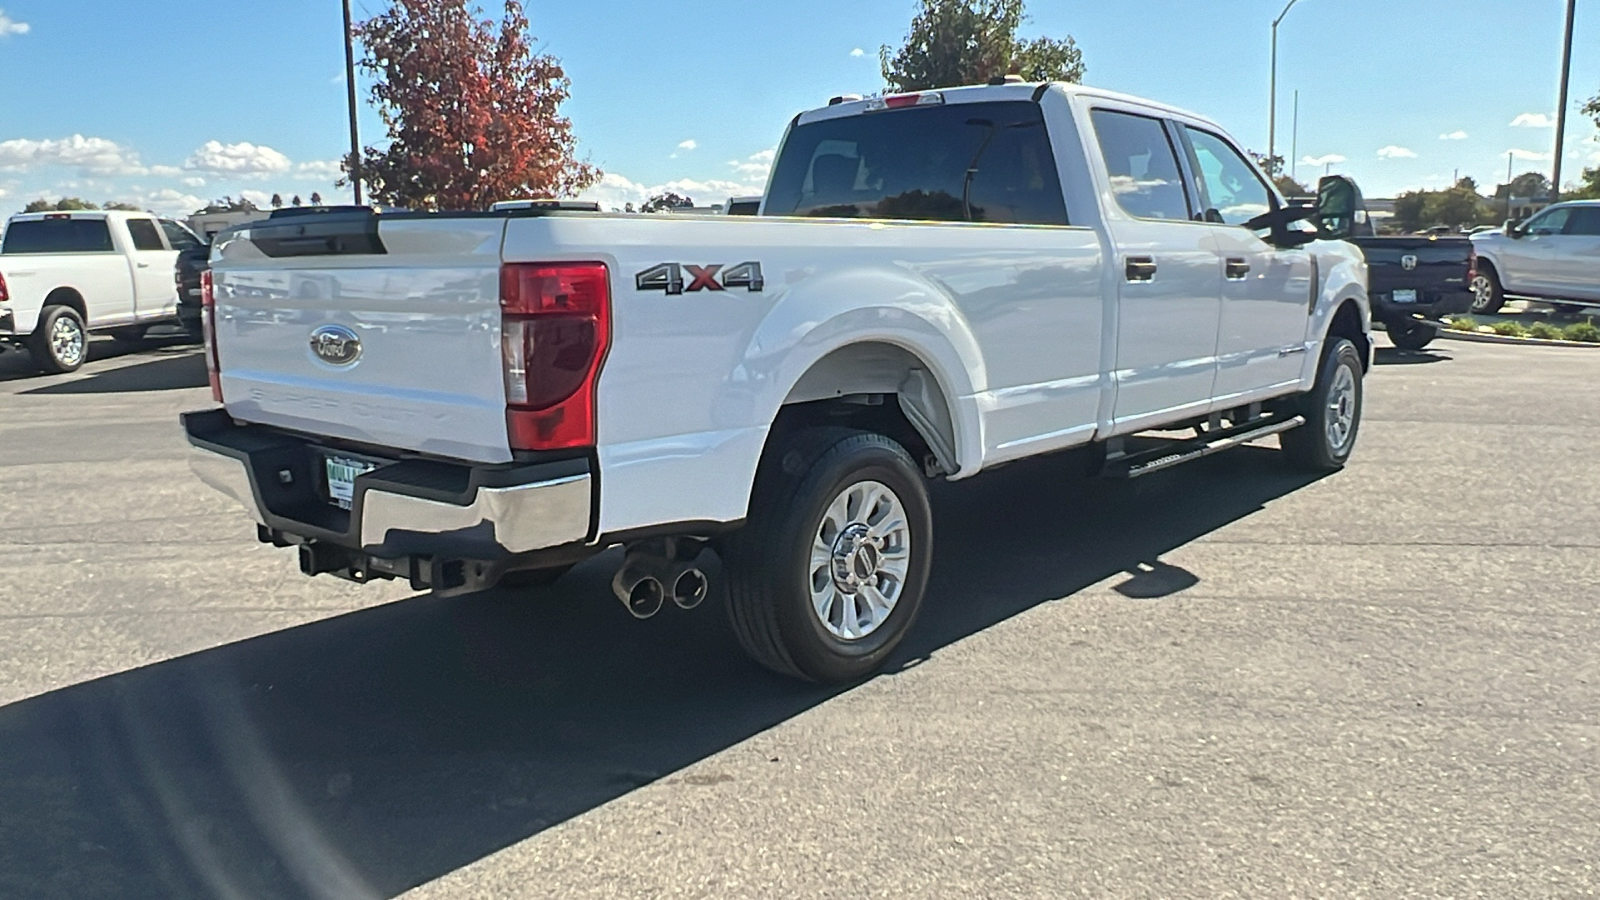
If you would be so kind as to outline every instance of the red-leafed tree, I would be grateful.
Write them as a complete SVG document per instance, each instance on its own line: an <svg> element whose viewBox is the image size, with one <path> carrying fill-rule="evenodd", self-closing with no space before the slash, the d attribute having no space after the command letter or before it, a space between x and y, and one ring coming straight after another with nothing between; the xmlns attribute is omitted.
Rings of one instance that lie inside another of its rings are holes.
<svg viewBox="0 0 1600 900"><path fill-rule="evenodd" d="M483 209L495 201L532 196L571 196L599 180L600 170L575 158L576 141L569 121L558 110L569 95L570 83L557 59L532 52L521 0L506 0L500 23L480 18L482 10L464 0L395 0L387 11L355 26L354 32L366 51L361 66L376 79L370 94L389 132L387 146L364 148L359 173L374 202L417 209Z"/></svg>

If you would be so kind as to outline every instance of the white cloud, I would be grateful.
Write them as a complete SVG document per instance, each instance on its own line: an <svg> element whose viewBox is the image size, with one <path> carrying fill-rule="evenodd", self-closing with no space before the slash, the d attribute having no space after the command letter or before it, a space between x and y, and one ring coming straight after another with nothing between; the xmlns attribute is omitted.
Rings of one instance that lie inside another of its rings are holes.
<svg viewBox="0 0 1600 900"><path fill-rule="evenodd" d="M30 33L30 24L17 21L5 14L4 10L0 8L0 39L16 33L18 35Z"/></svg>
<svg viewBox="0 0 1600 900"><path fill-rule="evenodd" d="M287 173L291 168L291 162L284 154L264 145L256 145L246 142L225 145L215 140L208 142L194 152L183 166L187 169L219 175L250 178Z"/></svg>
<svg viewBox="0 0 1600 900"><path fill-rule="evenodd" d="M850 57L863 57L865 54L864 50L858 47L851 50L850 53Z"/></svg>
<svg viewBox="0 0 1600 900"><path fill-rule="evenodd" d="M697 149L698 144L693 138L680 142L677 146L679 150L690 151Z"/></svg>
<svg viewBox="0 0 1600 900"><path fill-rule="evenodd" d="M1451 141L1464 140L1468 138L1468 134L1462 130L1441 134L1439 137L1440 140L1447 140Z"/></svg>
<svg viewBox="0 0 1600 900"><path fill-rule="evenodd" d="M156 212L178 216L187 215L205 206L207 201L195 195L169 188L139 195L131 201L142 208Z"/></svg>
<svg viewBox="0 0 1600 900"><path fill-rule="evenodd" d="M207 182L204 177L196 176L190 176L181 179L181 183L190 187L203 187Z"/></svg>
<svg viewBox="0 0 1600 900"><path fill-rule="evenodd" d="M765 186L764 177L760 182L719 179L700 180L692 179L679 179L656 185L645 185L615 173L606 173L598 184L580 194L579 199L598 202L605 210L621 210L626 203L633 203L636 207L650 197L669 192L692 198L697 205L705 206L724 203L729 197L761 194Z"/></svg>
<svg viewBox="0 0 1600 900"><path fill-rule="evenodd" d="M1377 157L1384 159L1412 159L1417 158L1417 153L1411 149L1395 145L1389 145L1382 148L1377 151Z"/></svg>
<svg viewBox="0 0 1600 900"><path fill-rule="evenodd" d="M45 140L13 139L0 143L0 170L26 170L51 166L76 166L85 174L104 175L131 175L146 174L149 170L140 165L137 153L108 139L76 135L60 140Z"/></svg>
<svg viewBox="0 0 1600 900"><path fill-rule="evenodd" d="M148 166L148 173L152 175L167 177L175 177L183 174L184 170L180 167L161 165Z"/></svg>
<svg viewBox="0 0 1600 900"><path fill-rule="evenodd" d="M343 176L340 160L319 160L299 163L295 167L296 179L311 180L335 181Z"/></svg>
<svg viewBox="0 0 1600 900"><path fill-rule="evenodd" d="M1516 160L1529 161L1547 161L1552 159L1552 154L1521 149L1511 149L1506 152Z"/></svg>
<svg viewBox="0 0 1600 900"><path fill-rule="evenodd" d="M1307 156L1303 157L1301 161L1303 164L1315 167L1321 167L1334 164L1341 164L1347 162L1347 158L1341 155L1335 154L1331 154L1318 157Z"/></svg>
<svg viewBox="0 0 1600 900"><path fill-rule="evenodd" d="M732 160L728 162L743 180L765 182L770 171L771 165L775 156L775 149L770 148L751 155L744 160Z"/></svg>
<svg viewBox="0 0 1600 900"><path fill-rule="evenodd" d="M1523 127L1544 128L1555 127L1555 117L1541 113L1524 113L1516 116L1510 124L1511 127Z"/></svg>

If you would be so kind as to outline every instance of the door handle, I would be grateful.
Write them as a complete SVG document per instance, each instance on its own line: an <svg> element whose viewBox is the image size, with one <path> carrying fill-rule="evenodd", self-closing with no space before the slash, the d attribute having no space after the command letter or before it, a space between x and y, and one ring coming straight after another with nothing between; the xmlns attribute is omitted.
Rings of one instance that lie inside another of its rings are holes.
<svg viewBox="0 0 1600 900"><path fill-rule="evenodd" d="M139 268L148 268L151 264L144 262L139 262L135 264Z"/></svg>
<svg viewBox="0 0 1600 900"><path fill-rule="evenodd" d="M1250 271L1250 265L1244 258L1228 258L1225 263L1225 277L1230 280L1244 280L1248 275Z"/></svg>
<svg viewBox="0 0 1600 900"><path fill-rule="evenodd" d="M1151 256L1131 256L1126 259L1125 268L1126 279L1130 282L1152 282L1157 271L1157 265Z"/></svg>

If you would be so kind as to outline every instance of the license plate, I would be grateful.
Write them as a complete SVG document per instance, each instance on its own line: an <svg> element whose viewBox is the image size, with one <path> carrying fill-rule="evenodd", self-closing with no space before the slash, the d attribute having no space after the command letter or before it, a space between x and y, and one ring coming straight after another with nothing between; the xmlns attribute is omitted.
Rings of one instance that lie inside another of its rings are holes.
<svg viewBox="0 0 1600 900"><path fill-rule="evenodd" d="M347 510L352 509L354 480L359 476L377 468L376 464L362 460L345 457L328 456L325 460L329 501L340 508Z"/></svg>
<svg viewBox="0 0 1600 900"><path fill-rule="evenodd" d="M1415 290L1395 290L1392 295L1393 302L1400 304L1405 304L1416 303L1418 298L1418 292Z"/></svg>

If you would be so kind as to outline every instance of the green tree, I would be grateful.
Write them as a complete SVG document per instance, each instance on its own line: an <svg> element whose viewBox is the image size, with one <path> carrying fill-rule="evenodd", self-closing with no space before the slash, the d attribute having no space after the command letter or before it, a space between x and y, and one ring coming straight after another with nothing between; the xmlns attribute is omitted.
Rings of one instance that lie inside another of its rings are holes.
<svg viewBox="0 0 1600 900"><path fill-rule="evenodd" d="M234 199L230 196L226 196L220 199L211 201L207 206L195 213L198 214L206 214L240 212L254 213L259 211L259 207L251 201L245 198Z"/></svg>
<svg viewBox="0 0 1600 900"><path fill-rule="evenodd" d="M292 207L299 207L303 206L303 202L300 196L297 194L292 197L291 202Z"/></svg>
<svg viewBox="0 0 1600 900"><path fill-rule="evenodd" d="M1016 32L1026 18L1023 0L921 0L920 11L915 15L902 46L896 51L883 44L879 52L882 76L892 92L907 92L982 83L1013 73L1026 80L1080 82L1085 71L1081 52L1071 35L1059 40L1043 37L1022 41Z"/></svg>
<svg viewBox="0 0 1600 900"><path fill-rule="evenodd" d="M280 209L283 205L283 200L280 194L274 193L271 197L269 203L273 209Z"/></svg>
<svg viewBox="0 0 1600 900"><path fill-rule="evenodd" d="M1566 200L1583 199L1600 199L1600 167L1584 168L1578 187L1564 192L1562 196Z"/></svg>
<svg viewBox="0 0 1600 900"><path fill-rule="evenodd" d="M1458 186L1442 191L1426 192L1422 215L1422 226L1444 225L1456 230L1465 225L1480 223L1484 214L1483 199L1473 190Z"/></svg>
<svg viewBox="0 0 1600 900"><path fill-rule="evenodd" d="M1541 172L1526 172L1513 178L1511 182L1499 185L1494 195L1496 199L1504 199L1508 196L1515 198L1525 198L1548 197L1551 189L1550 179Z"/></svg>
<svg viewBox="0 0 1600 900"><path fill-rule="evenodd" d="M98 205L77 197L67 197L54 202L43 199L36 200L27 204L23 211L30 213L52 211L76 211L101 209Z"/></svg>
<svg viewBox="0 0 1600 900"><path fill-rule="evenodd" d="M312 206L319 207L323 205L323 199L319 192L313 192L309 198Z"/></svg>
<svg viewBox="0 0 1600 900"><path fill-rule="evenodd" d="M646 200L639 208L638 212L651 213L681 208L691 208L694 204L691 198L669 192L653 196Z"/></svg>
<svg viewBox="0 0 1600 900"><path fill-rule="evenodd" d="M131 211L135 212L142 211L142 207L135 204L124 202L108 202L101 207L106 210L110 210Z"/></svg>
<svg viewBox="0 0 1600 900"><path fill-rule="evenodd" d="M1394 227L1403 232L1416 232L1424 227L1424 212L1427 201L1427 192L1419 191L1408 191L1397 196L1394 201L1394 210L1391 222Z"/></svg>

